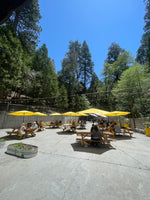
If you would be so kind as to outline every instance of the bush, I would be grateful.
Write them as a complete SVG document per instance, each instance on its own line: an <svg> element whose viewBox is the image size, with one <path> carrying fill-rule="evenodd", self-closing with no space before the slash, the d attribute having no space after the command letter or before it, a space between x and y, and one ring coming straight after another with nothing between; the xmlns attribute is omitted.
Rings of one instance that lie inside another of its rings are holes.
<svg viewBox="0 0 150 200"><path fill-rule="evenodd" d="M143 123L144 126L148 128L150 128L150 122L148 121L147 121Z"/></svg>

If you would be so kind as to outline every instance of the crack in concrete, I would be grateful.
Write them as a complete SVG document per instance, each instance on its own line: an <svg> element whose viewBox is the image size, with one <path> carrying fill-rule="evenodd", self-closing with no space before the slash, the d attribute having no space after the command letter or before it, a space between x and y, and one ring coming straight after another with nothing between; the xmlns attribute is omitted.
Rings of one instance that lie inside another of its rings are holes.
<svg viewBox="0 0 150 200"><path fill-rule="evenodd" d="M78 157L79 158L75 157L61 154L56 154L52 152L49 153L40 151L40 153L42 153L46 155L49 155L47 154L52 155L58 156L71 158L76 159L85 160L93 162L106 163L107 164L119 166L124 167L136 169L150 171L150 168L145 168L141 167L131 166L123 164L111 162L105 161L103 160L99 161L101 160L96 160L92 159L92 160L88 158L84 158Z"/></svg>
<svg viewBox="0 0 150 200"><path fill-rule="evenodd" d="M134 159L136 158L130 155L130 154L123 150L117 147L118 150L129 156L129 157L137 162L149 170L150 170L150 169L147 168L147 166L143 165L144 164L137 159Z"/></svg>

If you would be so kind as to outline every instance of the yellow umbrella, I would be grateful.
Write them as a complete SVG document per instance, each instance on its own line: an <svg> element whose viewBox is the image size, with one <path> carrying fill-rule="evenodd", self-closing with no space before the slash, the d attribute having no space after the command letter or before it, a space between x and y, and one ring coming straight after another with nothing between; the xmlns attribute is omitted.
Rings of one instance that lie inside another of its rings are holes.
<svg viewBox="0 0 150 200"><path fill-rule="evenodd" d="M63 113L62 115L71 116L81 116L79 113L73 112L70 111L70 112Z"/></svg>
<svg viewBox="0 0 150 200"><path fill-rule="evenodd" d="M34 112L39 116L47 116L49 115L39 112ZM39 118L37 116L37 121L39 121Z"/></svg>
<svg viewBox="0 0 150 200"><path fill-rule="evenodd" d="M49 115L51 116L55 116L60 115L62 114L56 112L51 114Z"/></svg>
<svg viewBox="0 0 150 200"><path fill-rule="evenodd" d="M94 108L92 108L85 110L77 112L81 114L83 113L86 114L86 113L89 114L96 114L97 113L101 115L104 115L109 113L110 112L106 111Z"/></svg>
<svg viewBox="0 0 150 200"><path fill-rule="evenodd" d="M77 112L77 114L80 114L77 116L89 116L86 114Z"/></svg>
<svg viewBox="0 0 150 200"><path fill-rule="evenodd" d="M47 116L49 115L39 112L35 112L37 115L42 116Z"/></svg>
<svg viewBox="0 0 150 200"><path fill-rule="evenodd" d="M108 116L116 116L127 115L131 113L129 112L118 111L114 111L109 113L104 115Z"/></svg>
<svg viewBox="0 0 150 200"><path fill-rule="evenodd" d="M81 116L79 113L73 112L70 111L70 112L63 113L62 115L67 116L71 116L69 117L74 116ZM71 121L71 118L70 119Z"/></svg>
<svg viewBox="0 0 150 200"><path fill-rule="evenodd" d="M11 113L7 114L10 115L19 116L23 116L23 123L24 121L24 116L39 115L34 112L29 111L25 110L21 110L23 111L18 111Z"/></svg>

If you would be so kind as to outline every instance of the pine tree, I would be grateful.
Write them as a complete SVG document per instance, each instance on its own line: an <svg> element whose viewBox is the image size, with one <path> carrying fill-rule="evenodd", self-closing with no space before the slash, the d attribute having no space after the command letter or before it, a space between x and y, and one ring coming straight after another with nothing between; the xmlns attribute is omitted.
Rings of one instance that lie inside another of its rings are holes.
<svg viewBox="0 0 150 200"><path fill-rule="evenodd" d="M90 83L92 76L93 72L93 68L94 64L92 61L91 56L91 52L90 54L89 48L86 42L87 41L84 41L81 48L80 64L80 66L81 80L83 84L83 92L87 92L86 91L88 87L89 82Z"/></svg>
<svg viewBox="0 0 150 200"><path fill-rule="evenodd" d="M56 73L55 73L53 68L53 64L52 60L48 57L48 51L45 44L43 44L35 53L32 63L32 68L31 68L35 73L35 77L33 86L34 86L32 95L35 97L51 97L51 102L55 103L55 98L59 97L58 96L58 82Z"/></svg>
<svg viewBox="0 0 150 200"><path fill-rule="evenodd" d="M14 91L12 92L17 92L24 89L23 87L22 89L22 85L24 81L23 78L23 70L26 66L26 61L27 63L28 59L25 52L24 51L20 41L16 36L16 33L13 31L11 26L7 25L8 26L1 26L0 29L0 78L1 82L0 87L0 94L1 98L6 98L9 92Z"/></svg>
<svg viewBox="0 0 150 200"><path fill-rule="evenodd" d="M105 61L105 63L110 63L111 64L116 61L117 61L118 58L120 54L122 54L124 51L125 50L121 48L117 43L113 42L108 49L108 52L107 57Z"/></svg>
<svg viewBox="0 0 150 200"><path fill-rule="evenodd" d="M10 17L6 23L7 24L11 24L13 27L14 31L15 31L17 36L21 41L22 44L27 51L27 52L31 54L35 49L38 43L38 39L41 28L38 24L41 17L39 10L39 5L38 0L32 0L27 2L25 5L25 6L18 10L13 12L13 13Z"/></svg>
<svg viewBox="0 0 150 200"><path fill-rule="evenodd" d="M144 17L145 25L143 29L144 31L144 33L141 40L141 44L137 52L137 56L136 59L138 63L143 64L147 64L149 68L149 72L150 70L150 0L144 0L144 1L146 5L146 12Z"/></svg>

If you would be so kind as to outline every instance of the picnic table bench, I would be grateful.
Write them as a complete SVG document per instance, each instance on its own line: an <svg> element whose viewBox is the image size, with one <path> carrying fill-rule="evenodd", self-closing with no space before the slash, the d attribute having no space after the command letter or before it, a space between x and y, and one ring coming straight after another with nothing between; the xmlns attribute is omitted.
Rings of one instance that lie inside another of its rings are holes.
<svg viewBox="0 0 150 200"><path fill-rule="evenodd" d="M123 127L122 129L123 131L123 135L127 134L126 133L130 135L130 138L133 134L133 132L131 128L127 127Z"/></svg>
<svg viewBox="0 0 150 200"><path fill-rule="evenodd" d="M106 144L110 145L110 142L114 140L112 139L110 139L109 136L113 136L113 133L109 132L104 132L103 134L105 135L101 138L99 139L101 140L95 140L91 139L91 134L93 133L89 132L76 132L77 136L81 136L81 138L76 138L76 140L80 140L81 141L81 145L87 145L89 141L90 144L91 142L94 143Z"/></svg>
<svg viewBox="0 0 150 200"><path fill-rule="evenodd" d="M64 132L65 131L70 131L75 132L76 130L76 126L74 126L71 124L63 124L62 128Z"/></svg>
<svg viewBox="0 0 150 200"><path fill-rule="evenodd" d="M11 131L7 131L7 133L10 137L12 134L17 135L19 133L19 129L21 128L13 128L13 130Z"/></svg>
<svg viewBox="0 0 150 200"><path fill-rule="evenodd" d="M18 139L23 139L24 135L25 134L21 134L19 133L20 127L18 128L13 128L13 130L11 131L7 131L7 133L9 136L16 135ZM27 131L27 135L31 134L32 136L32 134L28 129Z"/></svg>
<svg viewBox="0 0 150 200"><path fill-rule="evenodd" d="M7 131L7 134L10 136L15 135L20 139L24 138L23 137L23 135L21 134L19 134L20 127L18 128L13 128L13 130L11 131Z"/></svg>

